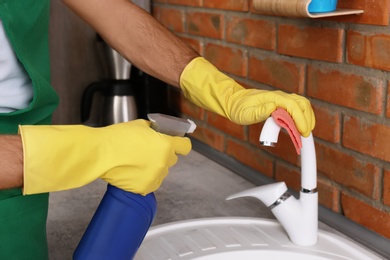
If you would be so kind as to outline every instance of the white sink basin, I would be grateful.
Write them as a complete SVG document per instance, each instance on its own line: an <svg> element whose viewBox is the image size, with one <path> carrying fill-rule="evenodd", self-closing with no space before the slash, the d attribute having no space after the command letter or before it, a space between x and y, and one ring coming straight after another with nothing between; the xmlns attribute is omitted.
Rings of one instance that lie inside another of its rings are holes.
<svg viewBox="0 0 390 260"><path fill-rule="evenodd" d="M291 242L282 227L276 220L249 218L223 218L198 219L175 222L157 226L150 229L134 260L164 260L173 259L225 260L234 259L244 260L261 259L272 260L276 259L303 260L323 260L327 259L338 260L367 260L382 259L354 242L334 234L319 229L317 244L305 247L296 245Z"/></svg>
<svg viewBox="0 0 390 260"><path fill-rule="evenodd" d="M328 257L324 257L307 254L288 251L284 251L262 250L243 250L239 251L226 252L213 254L200 257L196 257L196 259L201 260L225 260L230 259L253 260L257 260L261 259L274 260L284 259L295 260L328 260Z"/></svg>

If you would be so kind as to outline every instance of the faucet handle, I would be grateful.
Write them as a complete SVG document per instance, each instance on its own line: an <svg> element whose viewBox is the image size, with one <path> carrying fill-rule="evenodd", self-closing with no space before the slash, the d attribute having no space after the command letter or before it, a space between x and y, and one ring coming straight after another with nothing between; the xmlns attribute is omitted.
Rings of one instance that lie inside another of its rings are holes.
<svg viewBox="0 0 390 260"><path fill-rule="evenodd" d="M287 186L286 186L285 182L279 182L275 183L264 185L243 191L233 194L227 197L226 200L230 200L243 197L254 197L260 200L261 201L268 207L275 203L287 190Z"/></svg>

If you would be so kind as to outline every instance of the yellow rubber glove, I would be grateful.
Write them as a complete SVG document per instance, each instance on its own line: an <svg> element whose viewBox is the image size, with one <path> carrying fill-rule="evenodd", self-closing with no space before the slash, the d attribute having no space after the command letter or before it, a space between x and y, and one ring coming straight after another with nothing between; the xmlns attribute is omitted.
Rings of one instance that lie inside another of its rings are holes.
<svg viewBox="0 0 390 260"><path fill-rule="evenodd" d="M80 187L100 178L117 187L127 191L144 195L157 190L168 173L168 168L177 162L177 154L186 155L191 151L191 143L188 138L168 136L157 132L150 128L150 121L136 120L130 122L118 124L100 128L95 128L79 125L57 126L19 126L19 132L22 138L24 157L24 185L23 190L24 194L32 194L70 189Z"/></svg>
<svg viewBox="0 0 390 260"><path fill-rule="evenodd" d="M285 109L292 117L299 131L303 136L307 137L315 126L315 118L309 100L301 96L294 94L288 94L281 91L270 91L254 89L245 89L237 83L231 78L222 73L208 61L201 57L197 57L188 64L183 71L180 78L180 85L184 93L185 97L195 104L208 110L223 116L235 123L243 125L254 124L263 121L269 117L273 111L279 107Z"/></svg>

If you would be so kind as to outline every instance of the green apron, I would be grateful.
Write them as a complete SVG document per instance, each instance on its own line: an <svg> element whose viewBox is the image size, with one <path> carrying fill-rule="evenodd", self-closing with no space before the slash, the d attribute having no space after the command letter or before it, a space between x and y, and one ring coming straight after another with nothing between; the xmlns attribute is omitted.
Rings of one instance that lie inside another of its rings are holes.
<svg viewBox="0 0 390 260"><path fill-rule="evenodd" d="M48 31L50 4L50 0L0 0L0 18L3 22L4 28L18 58L20 60L32 81L33 89L33 99L30 105L25 109L9 113L0 114L0 134L15 134L19 124L50 124L52 114L58 104L58 98L50 83L50 70L48 40ZM20 189L0 190L0 259L11 260L43 260L48 259L46 232L46 225L48 206L48 194L23 196Z"/></svg>

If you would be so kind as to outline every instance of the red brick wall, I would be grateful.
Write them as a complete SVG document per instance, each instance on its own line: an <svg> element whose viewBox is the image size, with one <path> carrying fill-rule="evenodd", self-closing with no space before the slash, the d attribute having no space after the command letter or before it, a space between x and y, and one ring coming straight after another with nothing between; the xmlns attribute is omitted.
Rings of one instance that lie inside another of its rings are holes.
<svg viewBox="0 0 390 260"><path fill-rule="evenodd" d="M316 114L317 123L314 132L318 164L318 183L320 203L338 213L390 239L390 49L389 0L355 1L339 0L339 7L363 9L365 14L322 19L289 18L263 15L253 9L251 0L153 0L153 14L160 22L179 36L220 69L231 76L246 87L265 89L279 89L304 95L310 99ZM300 186L300 159L295 153L293 146L286 133L282 132L276 148L263 148L257 143L262 125L238 126L217 115L198 108L181 98L178 107L185 117L190 117L197 122L198 128L194 135L197 139L270 177L287 182L289 187L298 190Z"/></svg>

